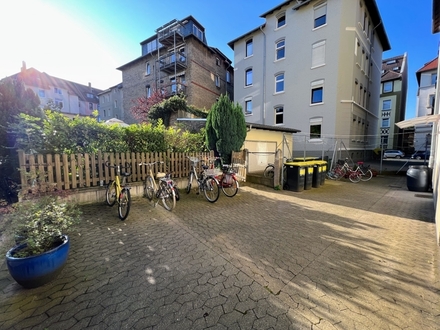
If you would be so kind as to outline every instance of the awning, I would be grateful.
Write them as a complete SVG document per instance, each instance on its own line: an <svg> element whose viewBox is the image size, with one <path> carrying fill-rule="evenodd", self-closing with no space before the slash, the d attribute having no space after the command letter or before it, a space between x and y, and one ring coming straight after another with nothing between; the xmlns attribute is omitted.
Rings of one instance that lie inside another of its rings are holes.
<svg viewBox="0 0 440 330"><path fill-rule="evenodd" d="M431 123L438 122L440 119L440 114L434 114L436 115L431 115L419 117L414 118L396 123L396 127L397 126L402 129L405 128L412 127L418 125L426 125Z"/></svg>

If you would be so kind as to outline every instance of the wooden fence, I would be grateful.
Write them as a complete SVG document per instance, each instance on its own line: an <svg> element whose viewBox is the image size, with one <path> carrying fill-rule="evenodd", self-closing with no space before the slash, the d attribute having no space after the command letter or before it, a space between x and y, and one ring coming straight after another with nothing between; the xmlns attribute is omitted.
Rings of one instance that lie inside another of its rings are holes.
<svg viewBox="0 0 440 330"><path fill-rule="evenodd" d="M145 162L149 163L159 161L164 162L155 166L153 172L171 172L173 178L183 178L189 176L190 165L189 156L201 159L208 159L214 156L213 152L203 153L116 153L78 154L26 154L20 149L18 153L22 191L31 191L36 189L40 191L67 190L104 185L115 178L116 170L105 166L106 161L111 165L131 166L127 171L132 174L127 178L127 182L141 182L147 175L147 166L139 166L139 163ZM245 152L233 153L233 159L240 178L245 178Z"/></svg>

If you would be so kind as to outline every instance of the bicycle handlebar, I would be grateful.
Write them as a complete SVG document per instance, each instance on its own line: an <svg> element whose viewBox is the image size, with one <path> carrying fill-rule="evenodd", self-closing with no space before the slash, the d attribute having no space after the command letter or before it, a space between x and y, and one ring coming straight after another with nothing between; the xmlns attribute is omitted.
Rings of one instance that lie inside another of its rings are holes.
<svg viewBox="0 0 440 330"><path fill-rule="evenodd" d="M127 162L125 162L125 166L119 165L110 165L109 161L105 161L105 166L111 168L119 168L117 167L125 169L127 168L131 168L131 164L130 164Z"/></svg>

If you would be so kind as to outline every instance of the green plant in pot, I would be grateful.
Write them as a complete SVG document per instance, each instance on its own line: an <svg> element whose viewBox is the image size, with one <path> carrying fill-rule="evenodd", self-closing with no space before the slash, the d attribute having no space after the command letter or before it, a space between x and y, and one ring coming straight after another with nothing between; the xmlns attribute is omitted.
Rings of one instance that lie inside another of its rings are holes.
<svg viewBox="0 0 440 330"><path fill-rule="evenodd" d="M16 246L7 252L6 259L10 274L18 283L27 288L37 287L48 282L58 275L67 260L70 245L70 241L67 233L74 225L80 221L81 213L77 205L67 201L62 200L55 196L45 196L37 199L15 204L12 212L6 215L6 220L10 221L12 229L10 236L15 240Z"/></svg>

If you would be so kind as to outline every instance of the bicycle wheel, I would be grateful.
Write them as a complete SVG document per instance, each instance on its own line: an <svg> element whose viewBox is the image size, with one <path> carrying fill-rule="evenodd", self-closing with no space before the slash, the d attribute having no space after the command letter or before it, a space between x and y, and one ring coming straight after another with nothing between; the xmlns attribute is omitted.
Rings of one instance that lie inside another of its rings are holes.
<svg viewBox="0 0 440 330"><path fill-rule="evenodd" d="M188 195L191 191L193 178L193 173L191 172L188 178L187 186L186 188L186 192Z"/></svg>
<svg viewBox="0 0 440 330"><path fill-rule="evenodd" d="M239 189L239 184L237 180L235 179L233 175L227 173L225 174L224 174L220 183L221 188L224 194L228 197L234 197L237 193Z"/></svg>
<svg viewBox="0 0 440 330"><path fill-rule="evenodd" d="M175 192L174 189L165 182L161 182L159 190L160 189L161 190L159 199L160 198L165 209L169 210L167 211L171 211L174 209L176 202Z"/></svg>
<svg viewBox="0 0 440 330"><path fill-rule="evenodd" d="M116 192L116 186L115 182L111 180L107 185L106 190L106 204L109 206L113 206L115 203L117 199Z"/></svg>
<svg viewBox="0 0 440 330"><path fill-rule="evenodd" d="M373 174L371 170L369 169L366 171L361 173L361 175L360 180L363 181L369 181L373 176Z"/></svg>
<svg viewBox="0 0 440 330"><path fill-rule="evenodd" d="M359 182L361 178L361 174L359 172L355 171L354 171L349 174L349 180L354 183L358 183Z"/></svg>
<svg viewBox="0 0 440 330"><path fill-rule="evenodd" d="M144 196L146 196L150 201L153 199L154 193L154 180L151 176L147 176L145 180L144 181Z"/></svg>
<svg viewBox="0 0 440 330"><path fill-rule="evenodd" d="M219 197L220 191L219 182L213 177L209 177L204 180L202 184L203 186L203 190L205 198L210 202L213 203L217 201Z"/></svg>
<svg viewBox="0 0 440 330"><path fill-rule="evenodd" d="M178 186L174 186L174 188L173 188L175 193L176 201L179 201L180 199L180 193L178 188L176 187Z"/></svg>
<svg viewBox="0 0 440 330"><path fill-rule="evenodd" d="M122 190L119 196L118 205L118 213L119 217L121 220L125 220L128 216L131 204L131 197L130 190L126 188L122 188Z"/></svg>
<svg viewBox="0 0 440 330"><path fill-rule="evenodd" d="M273 178L274 176L274 166L272 165L268 165L265 169L263 173L263 176L267 178Z"/></svg>

